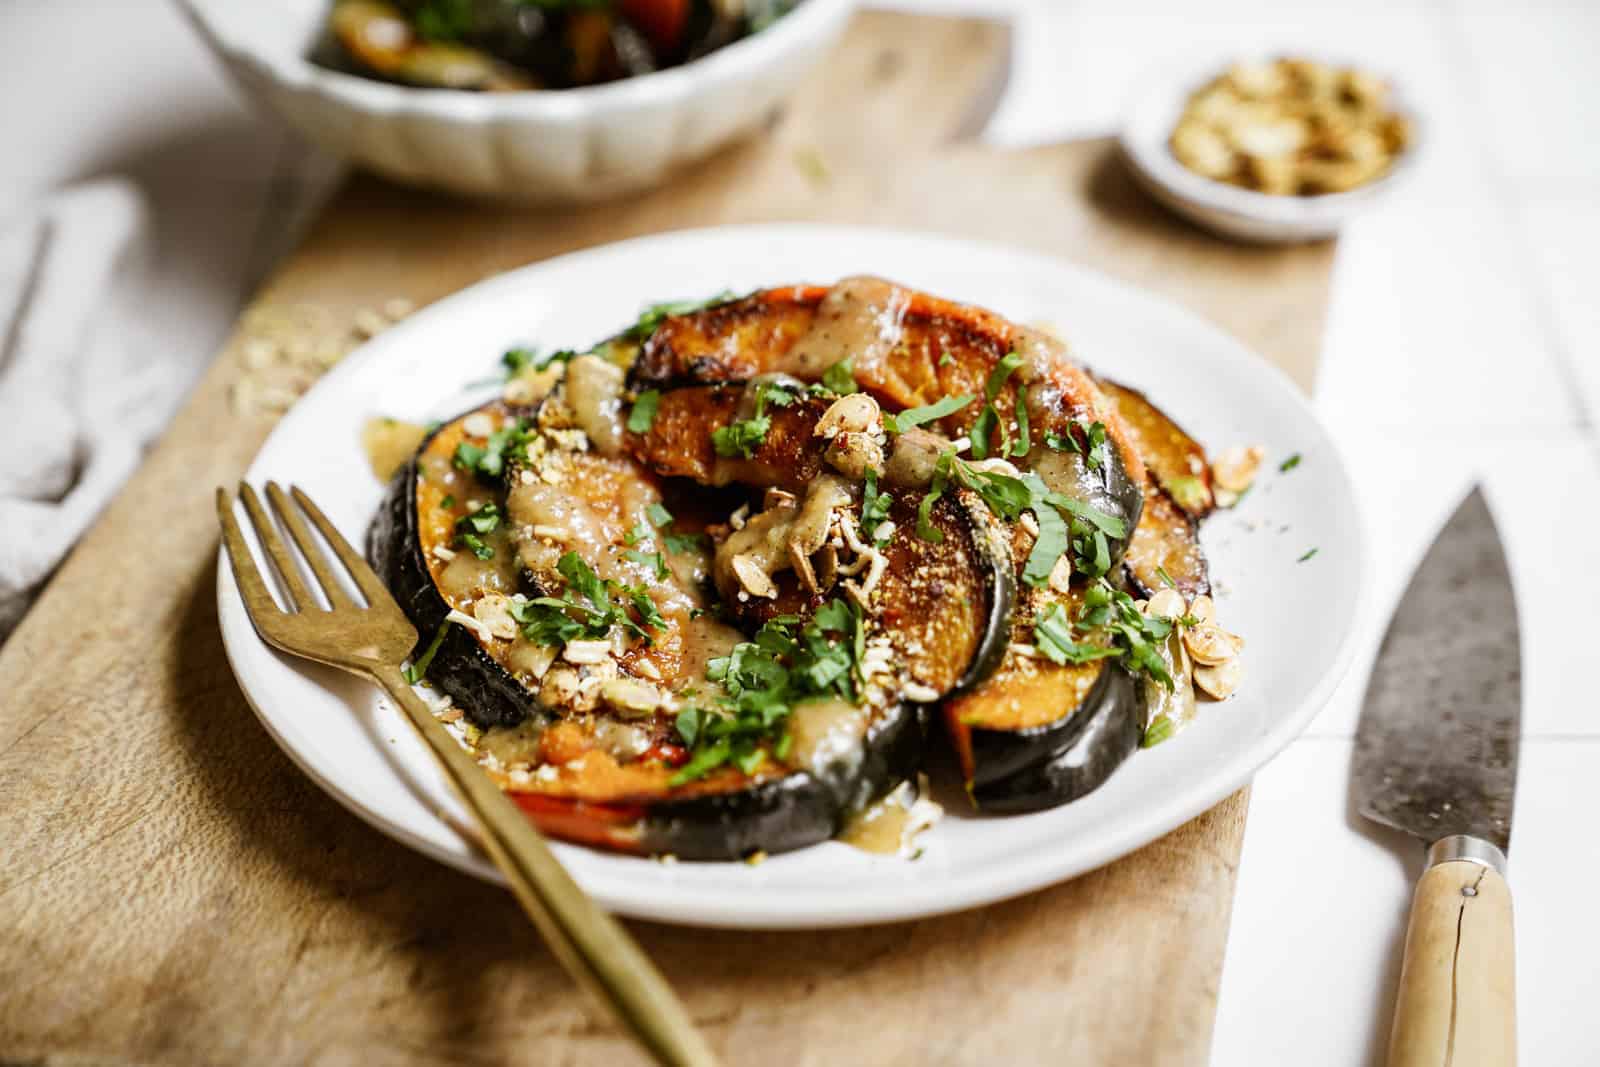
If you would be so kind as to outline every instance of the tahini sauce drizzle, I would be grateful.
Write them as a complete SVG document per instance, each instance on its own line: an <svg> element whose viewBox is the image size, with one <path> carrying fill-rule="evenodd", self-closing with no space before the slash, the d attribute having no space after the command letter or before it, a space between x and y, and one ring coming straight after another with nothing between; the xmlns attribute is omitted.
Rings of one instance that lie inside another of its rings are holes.
<svg viewBox="0 0 1600 1067"><path fill-rule="evenodd" d="M943 814L943 809L928 797L929 788L926 775L919 775L916 783L905 781L874 803L852 816L835 840L868 853L916 858L920 851L916 844L917 837L936 823Z"/></svg>
<svg viewBox="0 0 1600 1067"><path fill-rule="evenodd" d="M808 381L817 381L828 368L849 357L857 371L881 364L903 339L905 316L912 298L909 291L874 277L851 277L834 284L821 301L811 327L784 356L774 370Z"/></svg>
<svg viewBox="0 0 1600 1067"><path fill-rule="evenodd" d="M427 434L427 427L387 417L376 417L367 419L361 430L361 444L374 475L381 481L387 482L416 452Z"/></svg>

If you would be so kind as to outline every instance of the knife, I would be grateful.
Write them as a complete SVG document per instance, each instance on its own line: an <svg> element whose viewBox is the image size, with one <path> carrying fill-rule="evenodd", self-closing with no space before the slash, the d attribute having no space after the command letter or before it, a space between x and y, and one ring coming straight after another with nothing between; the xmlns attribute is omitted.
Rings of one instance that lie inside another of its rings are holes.
<svg viewBox="0 0 1600 1067"><path fill-rule="evenodd" d="M1377 659L1357 729L1352 775L1354 796L1363 817L1418 837L1426 847L1426 866L1413 898L1389 1048L1389 1067L1507 1067L1515 1063L1515 1009L1512 905L1505 879L1517 765L1521 698L1519 632L1513 591L1501 543L1481 489L1474 489L1447 522L1418 568L1391 622Z"/></svg>

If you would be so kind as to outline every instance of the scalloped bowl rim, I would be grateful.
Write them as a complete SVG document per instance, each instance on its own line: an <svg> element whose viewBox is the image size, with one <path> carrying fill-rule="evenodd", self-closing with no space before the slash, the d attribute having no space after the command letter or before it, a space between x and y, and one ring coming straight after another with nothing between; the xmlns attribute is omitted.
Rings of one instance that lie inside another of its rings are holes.
<svg viewBox="0 0 1600 1067"><path fill-rule="evenodd" d="M227 33L205 10L218 0L178 0L191 22L219 53L267 72L278 85L309 92L361 111L389 114L410 114L461 121L490 121L506 119L577 120L594 115L628 112L659 103L664 96L686 96L704 83L742 81L802 42L823 37L852 11L857 0L806 0L767 28L682 65L603 84L569 89L489 93L396 85L318 66L301 50L258 47L258 42Z"/></svg>

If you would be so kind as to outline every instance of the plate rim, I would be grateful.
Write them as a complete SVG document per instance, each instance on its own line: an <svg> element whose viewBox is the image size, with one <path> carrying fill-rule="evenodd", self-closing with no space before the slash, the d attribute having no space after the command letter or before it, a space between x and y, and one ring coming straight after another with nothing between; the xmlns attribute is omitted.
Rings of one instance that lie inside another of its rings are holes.
<svg viewBox="0 0 1600 1067"><path fill-rule="evenodd" d="M1351 514L1350 571L1356 586L1339 640L1325 670L1290 713L1280 713L1257 738L1230 751L1225 760L1182 792L1162 794L1162 803L1142 806L1110 832L1096 833L1091 848L1077 850L1069 863L1047 850L1008 865L1000 887L991 875L928 891L914 881L896 883L894 894L864 897L842 910L804 909L806 891L754 885L732 905L720 898L715 912L689 902L684 894L650 897L627 892L626 877L589 870L573 873L585 890L606 908L630 917L699 927L767 930L838 928L917 920L1013 899L1094 871L1151 843L1208 810L1249 783L1256 772L1304 732L1350 670L1372 589L1368 573L1369 533L1342 446L1289 375L1232 334L1178 302L1064 257L997 241L978 240L932 230L806 222L771 222L680 228L597 245L515 267L456 290L415 312L409 319L449 317L495 288L515 289L526 276L593 258L705 238L758 240L761 235L783 234L861 240L935 241L1017 260L1047 264L1093 286L1109 287L1134 296L1186 330L1208 334L1263 375L1307 423ZM245 679L257 672L242 659L246 640L255 640L273 656L288 659L262 642L243 609L223 545L218 544L216 604L226 658L251 710L277 745L320 789L376 830L461 872L504 886L498 871L477 851L451 852L361 800L315 770L274 725ZM313 385L311 392L360 373L382 352L363 345ZM272 429L242 476L246 481L287 420L287 416ZM557 854L593 851L582 846L552 841Z"/></svg>

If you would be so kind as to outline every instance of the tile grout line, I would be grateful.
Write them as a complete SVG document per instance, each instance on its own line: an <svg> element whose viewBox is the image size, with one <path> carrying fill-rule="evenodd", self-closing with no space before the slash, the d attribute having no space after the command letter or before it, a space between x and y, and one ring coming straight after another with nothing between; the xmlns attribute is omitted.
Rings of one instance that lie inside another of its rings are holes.
<svg viewBox="0 0 1600 1067"><path fill-rule="evenodd" d="M1554 357L1576 417L1576 428L1592 440L1596 454L1600 458L1600 441L1594 438L1595 422L1575 366L1574 353L1569 351L1559 329L1551 299L1551 288L1529 236L1526 215L1509 176L1502 169L1487 138L1480 138L1478 147L1479 163L1494 196L1508 216L1521 224L1510 227L1510 239L1523 258L1525 271L1539 279L1531 294L1544 346ZM1455 61L1446 66L1456 71L1457 91L1477 114L1488 114L1483 105L1483 90L1476 72L1476 65L1461 22L1458 0L1447 9L1433 9L1430 16L1441 28L1440 36Z"/></svg>

